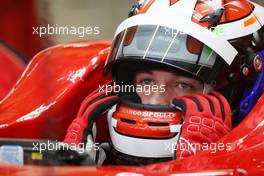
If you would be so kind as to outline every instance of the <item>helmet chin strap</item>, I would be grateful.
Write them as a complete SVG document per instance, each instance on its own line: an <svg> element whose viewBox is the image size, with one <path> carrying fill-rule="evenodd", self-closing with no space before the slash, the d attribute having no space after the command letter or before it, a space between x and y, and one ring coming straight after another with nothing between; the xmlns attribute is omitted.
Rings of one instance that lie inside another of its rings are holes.
<svg viewBox="0 0 264 176"><path fill-rule="evenodd" d="M206 94L210 93L212 89L213 89L211 85L204 83L203 94Z"/></svg>

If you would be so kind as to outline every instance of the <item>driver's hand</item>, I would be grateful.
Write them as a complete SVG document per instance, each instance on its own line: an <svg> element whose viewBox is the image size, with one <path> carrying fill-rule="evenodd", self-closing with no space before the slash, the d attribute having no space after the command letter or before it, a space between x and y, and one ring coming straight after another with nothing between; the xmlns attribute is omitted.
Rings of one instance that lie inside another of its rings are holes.
<svg viewBox="0 0 264 176"><path fill-rule="evenodd" d="M111 108L119 100L118 93L112 83L107 83L99 88L89 95L87 97L82 103L76 118L73 121L69 127L66 135L64 141L64 143L71 145L81 145L83 147L87 148L87 145L93 147L89 147L89 156L93 158L98 163L100 157L96 156L101 154L99 144L97 144L95 140L96 138L96 134L95 123L98 118L104 112ZM101 88L104 87L104 89Z"/></svg>
<svg viewBox="0 0 264 176"><path fill-rule="evenodd" d="M173 100L173 104L181 109L182 109L184 118L182 129L179 141L178 141L175 155L177 159L185 158L186 157L195 154L203 148L202 145L211 143L216 142L225 135L231 130L231 112L229 104L225 98L219 93L215 91L209 94L192 94L185 96L181 97L177 97Z"/></svg>

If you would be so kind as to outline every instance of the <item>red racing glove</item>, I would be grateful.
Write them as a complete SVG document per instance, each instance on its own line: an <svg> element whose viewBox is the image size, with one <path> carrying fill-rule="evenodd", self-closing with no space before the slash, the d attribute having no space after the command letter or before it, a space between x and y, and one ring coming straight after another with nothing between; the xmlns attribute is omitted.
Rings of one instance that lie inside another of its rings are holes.
<svg viewBox="0 0 264 176"><path fill-rule="evenodd" d="M67 133L65 137L64 142L70 144L75 144L77 145L81 143L86 144L87 142L87 137L93 138L90 140L94 140L94 135L92 131L93 126L96 119L104 112L115 104L117 103L118 99L117 92L115 92L117 86L113 86L109 83L102 86L93 92L89 95L87 97L82 103L76 118L75 118L71 124L68 128Z"/></svg>
<svg viewBox="0 0 264 176"><path fill-rule="evenodd" d="M228 101L219 93L215 91L209 94L193 94L181 97L177 97L173 100L173 104L177 107L181 108L183 112L184 120L182 126L180 138L175 149L175 158L180 159L195 154L202 149L202 145L212 143L217 141L231 130L231 111Z"/></svg>

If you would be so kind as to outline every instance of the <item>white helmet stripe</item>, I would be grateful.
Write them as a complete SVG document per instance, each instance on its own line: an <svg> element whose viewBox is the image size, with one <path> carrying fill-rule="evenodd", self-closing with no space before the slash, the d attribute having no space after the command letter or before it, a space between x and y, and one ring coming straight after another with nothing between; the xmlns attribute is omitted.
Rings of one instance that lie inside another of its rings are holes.
<svg viewBox="0 0 264 176"><path fill-rule="evenodd" d="M169 0L156 0L156 3L153 4L147 13L156 14L154 13L158 11L160 12L158 13L162 13L161 9L166 9L166 11L162 11L165 13L166 13L168 8L169 9L173 12L177 12L177 14L181 14L180 18L189 19L191 20L193 15L194 10L197 2L197 0L181 0L179 1L175 4L171 6ZM174 18L175 17L171 16L170 19ZM193 9L191 10L185 10L187 9ZM155 11L155 12L151 12L151 10ZM167 8L166 7L164 8L164 6L167 6Z"/></svg>

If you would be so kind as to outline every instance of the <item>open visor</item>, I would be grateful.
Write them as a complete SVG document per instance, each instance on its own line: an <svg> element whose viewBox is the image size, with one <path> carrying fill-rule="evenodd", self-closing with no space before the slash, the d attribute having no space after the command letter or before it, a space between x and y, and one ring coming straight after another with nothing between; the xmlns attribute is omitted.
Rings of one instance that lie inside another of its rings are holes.
<svg viewBox="0 0 264 176"><path fill-rule="evenodd" d="M123 31L117 35L113 42L111 51L108 60L109 66L113 63L129 62L133 61L142 62L148 61L161 63L167 65L176 69L175 72L178 69L190 74L203 81L207 82L213 79L216 75L217 69L224 61L209 47L204 44L198 40L187 34L172 28L154 25L142 25L131 27Z"/></svg>

